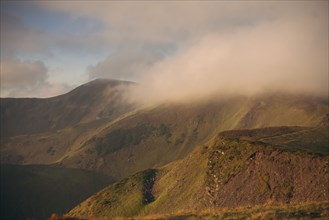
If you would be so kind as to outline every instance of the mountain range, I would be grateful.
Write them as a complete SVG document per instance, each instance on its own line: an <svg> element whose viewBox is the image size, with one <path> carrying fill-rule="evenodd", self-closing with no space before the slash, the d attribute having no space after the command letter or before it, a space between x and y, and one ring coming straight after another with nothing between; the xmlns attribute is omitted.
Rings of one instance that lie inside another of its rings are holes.
<svg viewBox="0 0 329 220"><path fill-rule="evenodd" d="M1 98L1 185L10 187L1 187L1 218L8 219L44 218L54 212L79 218L98 217L135 217L171 218L170 215L200 218L209 215L215 219L223 215L221 210L267 205L259 210L269 209L266 214L278 217L276 211L269 208L280 206L283 217L299 215L324 217L329 216L329 174L328 155L329 151L328 116L328 98L308 94L284 93L266 93L249 96L235 95L225 96L215 95L204 100L143 105L132 101L126 97L131 88L142 85L124 81L98 79L78 87L70 92L56 97L43 99L31 98ZM49 196L59 194L54 202L46 204L47 197L42 197L49 186ZM32 197L38 199L33 205L16 198L19 193L29 202ZM264 212L244 212L238 214L250 217ZM29 195L22 193L25 186L35 187ZM73 187L80 179L86 184L78 188ZM64 205L65 195L70 195L71 200ZM85 191L85 194L75 194L76 190ZM58 186L57 191L50 190L53 185ZM14 183L25 180L27 185ZM47 210L38 213L34 210ZM287 209L291 205L295 208ZM85 187L90 189L87 193Z"/></svg>

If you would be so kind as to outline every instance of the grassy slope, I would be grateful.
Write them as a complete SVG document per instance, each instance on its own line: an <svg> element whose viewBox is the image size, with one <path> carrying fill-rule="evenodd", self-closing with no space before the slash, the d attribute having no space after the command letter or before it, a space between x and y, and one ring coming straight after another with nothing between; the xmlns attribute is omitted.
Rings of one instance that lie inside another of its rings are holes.
<svg viewBox="0 0 329 220"><path fill-rule="evenodd" d="M221 135L227 138L237 139L241 140L258 141L274 145L279 148L281 147L285 149L296 150L303 150L305 151L323 154L329 154L329 148L328 144L329 136L329 129L328 125L323 125L315 127L300 127L296 126L292 127L273 127L262 129L249 129L226 131L222 132Z"/></svg>
<svg viewBox="0 0 329 220"><path fill-rule="evenodd" d="M274 205L268 204L250 207L228 208L220 208L201 211L180 211L175 213L169 214L156 214L139 217L135 217L132 219L139 220L146 220L150 219L155 220L190 220L205 219L209 220L226 219L260 219L265 220L288 219L328 219L329 215L329 202L307 202L309 203L297 204L288 204ZM121 220L126 219L130 219L128 218L116 218Z"/></svg>
<svg viewBox="0 0 329 220"><path fill-rule="evenodd" d="M78 216L106 216L110 217L121 216L132 216L137 215L144 206L153 201L154 198L152 196L150 190L154 181L156 170L151 169L135 174L129 178L127 178L107 187L101 191L89 198L77 207L70 211L71 215Z"/></svg>
<svg viewBox="0 0 329 220"><path fill-rule="evenodd" d="M9 137L19 135L33 134L59 130L83 122L89 122L99 118L105 118L114 119L122 114L132 110L134 107L123 99L125 90L134 83L120 81L102 79L104 80L95 80L80 86L66 94L50 98L41 99L39 98L0 98L1 112L0 116L1 128L1 137Z"/></svg>
<svg viewBox="0 0 329 220"><path fill-rule="evenodd" d="M20 164L51 164L60 162L63 158L67 157L72 153L78 151L82 143L83 143L96 134L109 122L105 119L100 119L87 123L81 123L75 126L66 128L55 132L49 132L30 135L21 135L5 139L1 146L1 163Z"/></svg>
<svg viewBox="0 0 329 220"><path fill-rule="evenodd" d="M319 100L307 96L285 95L264 95L251 98L237 97L211 99L196 103L169 104L136 110L122 115L116 119L106 118L87 123L83 123L54 132L44 133L14 137L1 144L1 161L6 163L33 164L39 163L43 164L58 163L66 167L80 168L99 171L119 179L123 178L150 167L159 167L175 160L183 158L197 145L205 143L218 132L229 129L250 128L283 125L313 126L319 124L327 111L327 104Z"/></svg>
<svg viewBox="0 0 329 220"><path fill-rule="evenodd" d="M30 165L26 166L1 164L1 219L19 219L19 220L33 217L36 219L46 219L52 212L65 213L76 204L82 201L112 181L104 176L76 169L58 168L41 165Z"/></svg>
<svg viewBox="0 0 329 220"><path fill-rule="evenodd" d="M69 215L84 217L89 216L152 216L161 219L169 213L177 213L173 216L180 216L179 212L184 213L185 217L198 218L204 210L214 209L216 210L220 207L232 207L255 206L266 203L269 205L261 208L261 213L256 210L243 211L242 215L251 216L258 215L279 216L281 212L276 206L281 206L282 216L291 215L302 215L307 216L311 211L328 216L328 204L316 205L308 204L309 202L328 201L329 195L326 188L329 178L328 156L298 151L291 151L288 145L288 151L282 151L282 145L280 148L252 140L240 140L241 132L231 134L225 134L225 138L220 136L213 138L207 145L199 146L185 158L157 169L155 180L152 190L154 201L147 203L138 202L127 206L134 207L134 212L126 212L120 202L116 203L118 197L120 201L135 201L130 198L131 194L136 198L142 198L142 181L135 176L125 179L121 183L110 186L82 203L70 212ZM307 128L286 128L282 128L250 130L257 138L267 136L271 133L281 136L297 130L307 130ZM219 210L219 213L205 213L200 217L216 217L226 214ZM287 209L286 203L297 204L294 211ZM110 207L105 206L99 206L95 204L105 204L107 200L112 201ZM185 213L193 210L192 216Z"/></svg>
<svg viewBox="0 0 329 220"><path fill-rule="evenodd" d="M95 160L100 162L99 171L112 175L120 179L141 170L156 166L157 167L162 166L172 161L182 158L192 151L196 145L205 143L218 132L229 129L262 127L284 125L314 126L321 122L322 119L327 112L327 105L321 103L308 97L290 96L281 96L261 96L254 98L233 98L213 100L208 100L203 102L180 105L176 104L158 106L154 108L146 109L137 112L117 121L106 128L83 144L80 151L64 160L64 166L88 168ZM158 132L162 125L167 128L169 135ZM119 138L128 134L137 138L125 139ZM140 127L144 127L145 133L141 132Z"/></svg>
<svg viewBox="0 0 329 220"><path fill-rule="evenodd" d="M199 191L203 184L205 176L205 171L207 164L207 152L197 148L185 159L174 162L154 171L156 173L154 185L152 187L152 194L156 200L145 203L143 201L143 181L144 171L136 174L106 188L89 198L69 212L69 215L81 217L102 216L108 216L112 217L119 216L124 217L140 215L146 215L152 213L159 213L171 210L180 210L184 208L189 210L193 207L200 205L199 197L204 195Z"/></svg>

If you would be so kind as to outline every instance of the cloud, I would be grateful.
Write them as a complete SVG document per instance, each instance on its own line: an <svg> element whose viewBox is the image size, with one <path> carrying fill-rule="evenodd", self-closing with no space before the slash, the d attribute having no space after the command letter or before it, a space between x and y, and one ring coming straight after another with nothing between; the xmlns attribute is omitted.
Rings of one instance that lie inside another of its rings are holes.
<svg viewBox="0 0 329 220"><path fill-rule="evenodd" d="M252 94L267 91L305 92L324 95L328 95L328 13L320 7L314 7L311 12L302 14L294 14L250 27L241 28L233 32L221 33L209 33L199 40L192 43L175 55L157 63L141 76L142 85L131 92L133 98L145 102L178 101L194 100L206 97L215 93L226 94Z"/></svg>
<svg viewBox="0 0 329 220"><path fill-rule="evenodd" d="M57 84L55 85L51 84L47 81L48 77L48 69L42 61L23 61L6 57L1 59L1 97L48 97L66 92L70 88L64 84Z"/></svg>
<svg viewBox="0 0 329 220"><path fill-rule="evenodd" d="M43 82L44 82L47 77L47 72L48 70L42 61L21 61L17 59L3 59L1 63L1 76L2 82L4 86L9 85L7 86L17 85L24 86L25 84L32 85L34 84L37 85Z"/></svg>
<svg viewBox="0 0 329 220"><path fill-rule="evenodd" d="M148 70L148 68L156 63L175 50L173 46L166 44L162 45L156 44L158 45L144 45L143 47L135 46L125 47L115 52L109 56L104 60L95 65L88 68L88 71L90 79L101 78L113 78L122 80L126 80L135 81L139 79L141 74Z"/></svg>
<svg viewBox="0 0 329 220"><path fill-rule="evenodd" d="M56 49L65 48L69 51L80 51L79 55L98 49L108 51L109 56L95 65L86 64L90 78L101 77L136 80L142 85L139 90L132 91L136 99L152 101L179 100L201 98L216 93L243 93L251 94L265 90L305 91L320 94L328 93L328 1L245 1L171 2L147 2L63 1L39 1L33 3L42 9L54 13L63 13L70 16L70 22L81 19L91 20L101 24L101 29L91 33L78 33L64 34L54 41ZM167 48L163 45L174 45L175 50L167 50L162 54L153 48ZM77 48L87 48L81 51ZM155 45L150 47L144 45Z"/></svg>

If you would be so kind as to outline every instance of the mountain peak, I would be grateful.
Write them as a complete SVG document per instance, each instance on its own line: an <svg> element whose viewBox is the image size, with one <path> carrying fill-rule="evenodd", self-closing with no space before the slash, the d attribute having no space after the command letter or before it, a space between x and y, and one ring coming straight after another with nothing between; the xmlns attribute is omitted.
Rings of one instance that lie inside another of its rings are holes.
<svg viewBox="0 0 329 220"><path fill-rule="evenodd" d="M88 84L110 84L114 85L121 84L134 84L135 82L123 80L116 79L102 78L97 78L95 79L94 79L85 84L85 85Z"/></svg>

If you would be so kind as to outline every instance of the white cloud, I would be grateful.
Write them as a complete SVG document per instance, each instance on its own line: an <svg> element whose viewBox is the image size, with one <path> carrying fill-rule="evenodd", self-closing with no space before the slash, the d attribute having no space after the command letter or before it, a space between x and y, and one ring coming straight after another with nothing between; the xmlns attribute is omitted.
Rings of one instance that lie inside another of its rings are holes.
<svg viewBox="0 0 329 220"><path fill-rule="evenodd" d="M48 69L42 61L21 61L17 59L5 58L1 57L1 97L48 97L60 94L64 92L68 91L69 87L64 84L59 84L53 85L47 81L48 77Z"/></svg>
<svg viewBox="0 0 329 220"><path fill-rule="evenodd" d="M97 20L104 26L97 33L64 35L52 41L57 49L61 47L76 51L81 47L90 49L80 50L87 54L90 50L109 50L111 55L104 60L89 68L88 72L91 78L104 77L123 79L137 79L145 88L133 93L148 100L182 99L192 97L205 96L215 92L229 92L252 93L266 89L273 89L295 91L307 91L317 93L327 93L328 86L328 1L256 1L154 2L58 1L39 1L34 3L44 10L48 10L54 13L67 13L72 20L81 18ZM174 54L166 52L164 56L158 56L157 52L153 53L153 48L143 47L150 44L156 47L163 45L174 45L177 49ZM19 45L23 50L30 45ZM40 43L46 37L40 35ZM14 33L13 39L19 35ZM31 45L37 44L35 40ZM83 57L83 52L78 54Z"/></svg>
<svg viewBox="0 0 329 220"><path fill-rule="evenodd" d="M141 77L142 86L132 91L132 96L144 102L155 101L178 101L202 98L217 93L251 94L266 91L273 91L304 92L327 95L328 89L328 22L326 14L321 14L321 9L314 11L318 17L309 16L303 17L297 16L290 19L283 18L250 27L242 28L232 33L214 33L206 35L199 41L194 42L174 56L168 58L155 64L146 72Z"/></svg>
<svg viewBox="0 0 329 220"><path fill-rule="evenodd" d="M170 46L166 45L158 45L155 47L149 45L147 49L139 47L126 47L114 53L109 56L104 60L93 66L89 66L88 72L91 79L100 78L109 78L109 77L122 80L130 80L132 81L139 80L141 74L148 71L149 67L153 65L160 60L161 60L168 54L170 50Z"/></svg>

